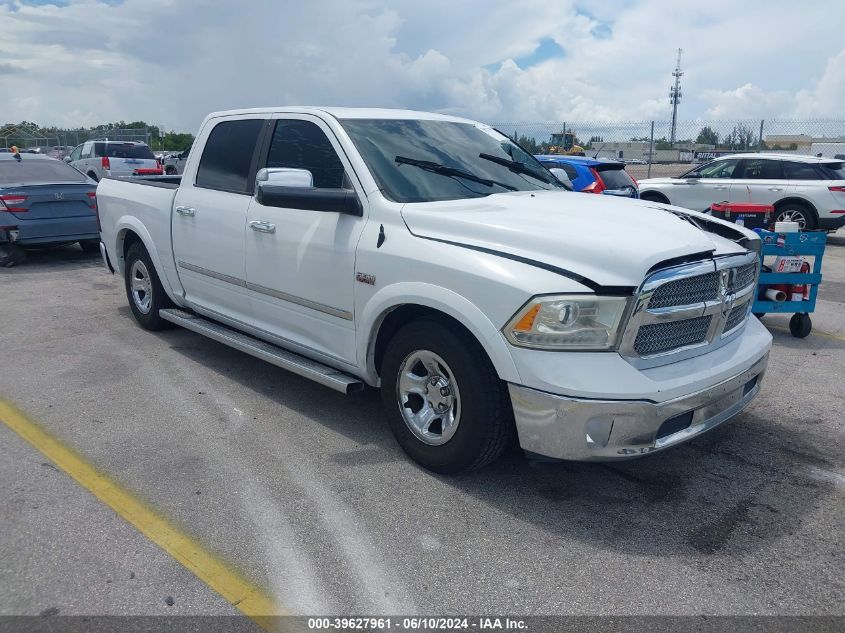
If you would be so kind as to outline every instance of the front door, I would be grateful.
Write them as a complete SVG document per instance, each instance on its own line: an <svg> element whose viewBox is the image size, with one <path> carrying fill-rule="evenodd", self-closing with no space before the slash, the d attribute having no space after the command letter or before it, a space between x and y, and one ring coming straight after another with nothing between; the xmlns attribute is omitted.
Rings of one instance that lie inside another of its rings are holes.
<svg viewBox="0 0 845 633"><path fill-rule="evenodd" d="M314 187L331 189L348 188L356 190L364 208L363 217L309 209L268 207L252 199L249 209L246 234L246 272L254 318L258 327L302 348L349 363L355 363L354 294L354 270L356 246L367 218L366 200L350 166L330 128L316 117L305 115L283 115L274 124L268 150L258 167L296 168L311 171Z"/></svg>
<svg viewBox="0 0 845 633"><path fill-rule="evenodd" d="M210 123L211 129L202 131L206 142L197 144L204 149L197 166L184 176L176 195L172 217L172 234L177 270L188 301L194 306L219 316L249 322L251 313L247 296L244 251L247 213L252 193L258 142L265 119L246 118Z"/></svg>
<svg viewBox="0 0 845 633"><path fill-rule="evenodd" d="M697 211L708 211L713 203L729 201L731 192L733 175L739 161L735 159L727 159L712 162L697 170L698 176L693 178L683 177L673 182L674 188L672 199L673 204Z"/></svg>

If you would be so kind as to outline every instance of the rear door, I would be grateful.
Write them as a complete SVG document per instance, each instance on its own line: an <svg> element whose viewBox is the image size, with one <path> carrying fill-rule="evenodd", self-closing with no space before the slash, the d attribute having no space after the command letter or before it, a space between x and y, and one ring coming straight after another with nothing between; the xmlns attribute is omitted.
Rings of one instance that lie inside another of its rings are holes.
<svg viewBox="0 0 845 633"><path fill-rule="evenodd" d="M203 129L195 147L203 151L183 177L175 198L172 225L173 248L179 277L186 293L186 299L196 307L202 308L216 316L247 322L251 321L250 301L246 293L245 240L247 213L254 187L258 143L263 131L265 120L254 115L210 120Z"/></svg>
<svg viewBox="0 0 845 633"><path fill-rule="evenodd" d="M788 186L781 161L761 158L748 158L740 161L740 164L735 172L730 192L730 201L737 203L773 204L784 197Z"/></svg>

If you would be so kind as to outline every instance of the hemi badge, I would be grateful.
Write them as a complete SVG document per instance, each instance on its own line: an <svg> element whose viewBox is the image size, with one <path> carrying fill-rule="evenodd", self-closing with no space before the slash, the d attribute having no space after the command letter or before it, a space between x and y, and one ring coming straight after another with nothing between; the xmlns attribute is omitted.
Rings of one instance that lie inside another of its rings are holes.
<svg viewBox="0 0 845 633"><path fill-rule="evenodd" d="M374 286L376 281L375 275L367 274L368 273L356 272L356 280L362 283Z"/></svg>

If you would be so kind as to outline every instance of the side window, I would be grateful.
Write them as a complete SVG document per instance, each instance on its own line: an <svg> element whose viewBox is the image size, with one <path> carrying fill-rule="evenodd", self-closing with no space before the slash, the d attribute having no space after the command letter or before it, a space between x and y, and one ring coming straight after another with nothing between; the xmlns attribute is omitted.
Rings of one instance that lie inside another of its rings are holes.
<svg viewBox="0 0 845 633"><path fill-rule="evenodd" d="M822 179L814 165L808 163L790 162L783 162L786 178L790 180L817 180Z"/></svg>
<svg viewBox="0 0 845 633"><path fill-rule="evenodd" d="M747 159L743 161L743 166L733 178L750 179L783 179L784 177L780 161L776 161L763 159Z"/></svg>
<svg viewBox="0 0 845 633"><path fill-rule="evenodd" d="M252 193L253 183L248 182L253 156L264 119L245 119L245 120L225 121L219 123L214 127L209 135L201 156L196 178L196 186L238 193Z"/></svg>
<svg viewBox="0 0 845 633"><path fill-rule="evenodd" d="M78 146L72 151L71 156L71 160L74 161L79 160L81 155L82 147L83 146Z"/></svg>
<svg viewBox="0 0 845 633"><path fill-rule="evenodd" d="M86 158L90 158L91 156L91 149L93 144L89 142L90 143L87 143L83 144L81 152L81 158L85 159Z"/></svg>
<svg viewBox="0 0 845 633"><path fill-rule="evenodd" d="M342 163L324 132L313 122L301 120L278 120L275 127L268 154L266 167L306 169L311 172L315 188L350 188L345 183L345 171Z"/></svg>
<svg viewBox="0 0 845 633"><path fill-rule="evenodd" d="M729 160L716 161L705 166L699 170L700 178L732 178L735 169L739 161L736 159L727 159Z"/></svg>
<svg viewBox="0 0 845 633"><path fill-rule="evenodd" d="M576 179L578 176L576 169L571 165L565 163L558 165L560 167L566 172L569 177L571 181Z"/></svg>

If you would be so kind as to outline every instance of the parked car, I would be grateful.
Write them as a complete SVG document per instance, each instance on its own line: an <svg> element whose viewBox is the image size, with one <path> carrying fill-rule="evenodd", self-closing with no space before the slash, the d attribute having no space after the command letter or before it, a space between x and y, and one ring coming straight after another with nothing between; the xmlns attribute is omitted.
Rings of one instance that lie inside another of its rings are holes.
<svg viewBox="0 0 845 633"><path fill-rule="evenodd" d="M845 163L838 160L796 155L759 153L727 155L697 167L679 177L657 178L640 181L640 197L645 200L667 203L700 211L707 211L714 202L748 202L774 205L776 221L796 221L802 229L835 230L845 225Z"/></svg>
<svg viewBox="0 0 845 633"><path fill-rule="evenodd" d="M737 414L758 394L772 338L749 310L757 288L759 238L755 233L706 215L607 196L578 196L567 192L533 157L489 126L457 117L408 111L338 108L277 108L213 113L203 122L183 175L148 180L104 178L98 189L105 265L123 276L130 310L140 326L153 331L174 323L345 393L379 386L390 427L402 448L422 466L438 472L458 472L491 463L516 436L525 451L550 457L581 460L620 459L650 454L693 438Z"/></svg>
<svg viewBox="0 0 845 633"><path fill-rule="evenodd" d="M175 152L166 157L163 163L165 174L172 175L182 174L191 149L190 147L181 152Z"/></svg>
<svg viewBox="0 0 845 633"><path fill-rule="evenodd" d="M556 168L563 169L567 175L574 191L611 195L634 198L638 198L638 187L636 182L624 169L624 163L611 159L574 156L552 155L538 155L534 157L544 166L549 169Z"/></svg>
<svg viewBox="0 0 845 633"><path fill-rule="evenodd" d="M8 153L1 153L0 158L0 263L7 266L24 260L23 247L42 247L78 241L85 252L99 251L99 229L96 213L96 183L72 167L61 161L37 154L22 154L19 159Z"/></svg>
<svg viewBox="0 0 845 633"><path fill-rule="evenodd" d="M96 181L108 176L162 175L162 168L147 144L136 142L111 141L88 141L76 147L64 160Z"/></svg>

